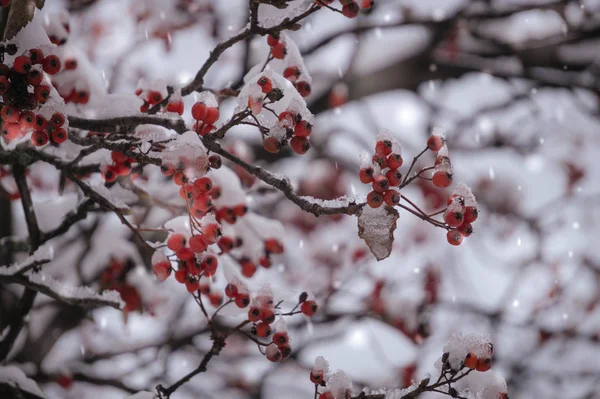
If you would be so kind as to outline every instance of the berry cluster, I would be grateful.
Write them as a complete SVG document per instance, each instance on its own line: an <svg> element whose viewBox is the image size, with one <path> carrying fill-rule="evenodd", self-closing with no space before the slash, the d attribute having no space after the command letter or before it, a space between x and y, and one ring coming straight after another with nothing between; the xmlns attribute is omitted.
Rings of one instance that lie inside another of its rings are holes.
<svg viewBox="0 0 600 399"><path fill-rule="evenodd" d="M294 152L300 155L304 154L309 150L311 146L309 138L312 132L312 124L305 120L303 120L301 114L291 110L287 110L279 114L279 123L284 127L286 132L285 136L281 139L273 136L266 137L263 141L263 146L268 152L275 153L279 152L285 145L288 140L290 146Z"/></svg>
<svg viewBox="0 0 600 399"><path fill-rule="evenodd" d="M40 113L42 105L46 103L50 95L51 90L49 86L44 83L44 73L54 74L60 71L61 65L60 59L54 55L44 55L41 49L31 49L27 52L15 58L12 67L0 63L0 94L3 100L1 113L2 123L2 136L6 142L22 137L33 130L32 141L36 146L45 145L51 139L54 144L59 144L67 140L67 134L64 128L65 118L62 113L54 113L48 120ZM0 53L3 57L5 52L10 55L15 55L18 49L15 44L0 45Z"/></svg>
<svg viewBox="0 0 600 399"><path fill-rule="evenodd" d="M474 196L471 191L466 185L459 183L454 192L448 199L448 205L443 216L445 223L452 229L447 232L447 239L450 244L457 246L461 244L464 237L469 237L473 231L472 224L478 217L478 212L477 203Z"/></svg>
<svg viewBox="0 0 600 399"><path fill-rule="evenodd" d="M132 165L135 161L135 159L131 158L120 152L114 151L111 154L111 158L114 164L103 166L102 171L102 175L104 179L107 183L114 182L118 176L126 176L130 174L132 169Z"/></svg>
<svg viewBox="0 0 600 399"><path fill-rule="evenodd" d="M435 129L433 133L429 138L427 142L427 148L432 151L437 152L437 155L434 166L434 173L432 178L432 182L436 187L443 188L449 187L452 183L452 165L449 157L448 156L448 150L446 144L446 140L442 132Z"/></svg>
<svg viewBox="0 0 600 399"><path fill-rule="evenodd" d="M218 120L220 115L218 107L211 107L202 102L196 102L192 107L191 111L193 119L196 121L195 126L195 132L201 136L205 136L211 132L215 129L214 123Z"/></svg>
<svg viewBox="0 0 600 399"><path fill-rule="evenodd" d="M302 97L307 97L311 92L311 86L309 82L305 80L298 80L302 74L300 66L296 65L288 65L283 72L283 76L291 82ZM267 42L271 49L271 56L276 59L284 59L288 53L286 44L282 37L278 35L272 34L267 37Z"/></svg>
<svg viewBox="0 0 600 399"><path fill-rule="evenodd" d="M400 192L390 187L399 187L402 182L402 175L399 169L403 163L400 144L396 141L392 139L388 133L384 132L378 136L375 148L375 153L370 160L364 155L359 175L362 184L372 184L372 190L367 197L367 204L373 208L379 208L384 202L390 206L396 206L400 201Z"/></svg>

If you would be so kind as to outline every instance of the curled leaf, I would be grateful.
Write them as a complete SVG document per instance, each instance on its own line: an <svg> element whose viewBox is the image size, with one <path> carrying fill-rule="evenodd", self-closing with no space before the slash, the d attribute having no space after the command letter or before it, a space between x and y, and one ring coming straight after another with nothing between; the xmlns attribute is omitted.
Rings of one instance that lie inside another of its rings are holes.
<svg viewBox="0 0 600 399"><path fill-rule="evenodd" d="M399 218L399 213L393 208L388 206L377 208L372 208L367 206L362 208L358 216L358 230L359 237L363 239L371 251L378 261L385 259L390 255L392 249L394 238L394 232L396 228L396 223Z"/></svg>

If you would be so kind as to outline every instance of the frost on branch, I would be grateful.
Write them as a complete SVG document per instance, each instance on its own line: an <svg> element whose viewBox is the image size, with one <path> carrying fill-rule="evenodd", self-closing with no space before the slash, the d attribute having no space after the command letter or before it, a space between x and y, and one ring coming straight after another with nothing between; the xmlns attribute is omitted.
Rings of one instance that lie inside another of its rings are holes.
<svg viewBox="0 0 600 399"><path fill-rule="evenodd" d="M21 394L14 397L39 398L44 398L46 397L35 381L27 377L22 370L14 366L0 366L0 393L7 393L7 399L14 390L21 393Z"/></svg>
<svg viewBox="0 0 600 399"><path fill-rule="evenodd" d="M386 258L390 255L392 249L397 220L399 219L399 213L392 207L385 206L385 207L376 208L366 207L362 208L358 216L358 223L359 237L363 239L377 260L382 260Z"/></svg>
<svg viewBox="0 0 600 399"><path fill-rule="evenodd" d="M15 263L9 266L0 266L0 276L10 276L19 274L24 272L37 265L43 264L52 261L54 254L54 248L49 244L44 244L37 249L30 257L21 262Z"/></svg>

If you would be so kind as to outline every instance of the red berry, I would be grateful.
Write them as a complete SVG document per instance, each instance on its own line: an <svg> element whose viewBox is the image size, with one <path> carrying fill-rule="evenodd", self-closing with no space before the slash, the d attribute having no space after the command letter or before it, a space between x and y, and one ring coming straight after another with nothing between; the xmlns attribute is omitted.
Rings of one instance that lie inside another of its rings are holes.
<svg viewBox="0 0 600 399"><path fill-rule="evenodd" d="M271 324L275 321L275 314L273 309L269 308L262 308L260 318L264 323Z"/></svg>
<svg viewBox="0 0 600 399"><path fill-rule="evenodd" d="M387 161L387 157L377 153L375 153L372 158L372 163L375 164L379 165L381 169L384 169L388 167Z"/></svg>
<svg viewBox="0 0 600 399"><path fill-rule="evenodd" d="M171 250L175 252L177 252L184 248L186 244L186 238L181 234L175 233L170 236L167 241L167 247Z"/></svg>
<svg viewBox="0 0 600 399"><path fill-rule="evenodd" d="M376 144L375 149L376 153L387 157L389 155L392 153L392 142L389 140L378 140Z"/></svg>
<svg viewBox="0 0 600 399"><path fill-rule="evenodd" d="M473 233L473 229L471 223L465 221L465 222L461 224L458 228L458 229L462 234L464 237L468 237Z"/></svg>
<svg viewBox="0 0 600 399"><path fill-rule="evenodd" d="M177 113L180 115L182 115L184 111L184 106L183 101L178 101L174 102L169 102L166 107L166 111L168 112L172 112Z"/></svg>
<svg viewBox="0 0 600 399"><path fill-rule="evenodd" d="M319 399L335 399L334 395L330 392L324 392L319 395ZM322 1L324 0L320 0L318 1Z"/></svg>
<svg viewBox="0 0 600 399"><path fill-rule="evenodd" d="M280 332L277 332L273 335L272 342L279 347L284 346L282 345L287 345L289 341L289 337L287 332L283 331L278 331Z"/></svg>
<svg viewBox="0 0 600 399"><path fill-rule="evenodd" d="M153 265L153 271L159 281L163 281L167 279L171 273L171 267L170 262L166 261L162 261L164 262L160 262Z"/></svg>
<svg viewBox="0 0 600 399"><path fill-rule="evenodd" d="M271 92L273 88L272 81L268 78L264 76L262 76L257 82L257 84L261 87L262 91L262 92L266 94Z"/></svg>
<svg viewBox="0 0 600 399"><path fill-rule="evenodd" d="M306 121L303 120L294 126L294 134L299 137L309 137L312 131L312 125Z"/></svg>
<svg viewBox="0 0 600 399"><path fill-rule="evenodd" d="M237 294L238 293L238 289L236 285L231 283L228 283L225 288L225 295L230 298L234 298Z"/></svg>
<svg viewBox="0 0 600 399"><path fill-rule="evenodd" d="M367 204L372 208L377 208L381 206L383 202L383 197L381 193L375 191L371 191L367 196Z"/></svg>
<svg viewBox="0 0 600 399"><path fill-rule="evenodd" d="M447 241L452 245L457 246L461 244L463 239L463 234L462 236L461 232L456 229L453 229L447 232Z"/></svg>
<svg viewBox="0 0 600 399"><path fill-rule="evenodd" d="M249 305L250 301L249 295L246 293L241 293L239 291L235 298L235 302L238 307L240 308L244 308Z"/></svg>
<svg viewBox="0 0 600 399"><path fill-rule="evenodd" d="M475 207L471 206L467 206L465 210L464 219L465 222L472 223L478 218L478 209Z"/></svg>
<svg viewBox="0 0 600 399"><path fill-rule="evenodd" d="M256 326L256 335L259 337L264 338L268 337L271 333L272 332L271 328L268 323L258 322Z"/></svg>
<svg viewBox="0 0 600 399"><path fill-rule="evenodd" d="M43 104L46 102L50 95L50 87L43 85L38 85L40 86L35 87L34 92L35 98L36 98L38 102Z"/></svg>
<svg viewBox="0 0 600 399"><path fill-rule="evenodd" d="M294 136L290 141L290 145L293 151L298 154L302 155L306 153L310 148L310 140L304 137Z"/></svg>
<svg viewBox="0 0 600 399"><path fill-rule="evenodd" d="M295 86L297 90L302 97L307 97L311 92L311 86L308 82L302 81L295 83Z"/></svg>
<svg viewBox="0 0 600 399"><path fill-rule="evenodd" d="M185 283L187 291L191 293L197 292L199 288L199 281L194 279L188 279Z"/></svg>
<svg viewBox="0 0 600 399"><path fill-rule="evenodd" d="M43 63L44 57L42 50L36 48L34 49L30 49L29 52L29 56L32 64L39 64Z"/></svg>
<svg viewBox="0 0 600 399"><path fill-rule="evenodd" d="M37 116L36 114L35 125L36 129L39 130L44 130L47 126L47 120L42 115L38 114Z"/></svg>
<svg viewBox="0 0 600 399"><path fill-rule="evenodd" d="M180 260L185 261L190 261L194 259L194 253L191 249L187 247L184 247L177 251L176 252L175 256L176 255Z"/></svg>
<svg viewBox="0 0 600 399"><path fill-rule="evenodd" d="M32 133L31 139L32 143L36 146L42 146L48 143L49 139L49 135L45 131L37 130Z"/></svg>
<svg viewBox="0 0 600 399"><path fill-rule="evenodd" d="M491 359L487 358L488 359L478 359L476 367L476 370L480 372L484 372L490 370L492 363Z"/></svg>
<svg viewBox="0 0 600 399"><path fill-rule="evenodd" d="M207 249L208 245L204 239L205 238L201 235L197 234L196 235L192 235L189 240L189 245L191 250L195 253L201 253L205 251Z"/></svg>
<svg viewBox="0 0 600 399"><path fill-rule="evenodd" d="M49 122L50 126L55 127L62 127L65 122L65 118L64 114L60 113L54 113L49 120Z"/></svg>
<svg viewBox="0 0 600 399"><path fill-rule="evenodd" d="M115 171L113 166L109 165L102 172L105 182L110 183L115 181L117 177L116 171Z"/></svg>
<svg viewBox="0 0 600 399"><path fill-rule="evenodd" d="M248 320L250 320L252 322L256 322L260 320L260 315L261 313L259 308L255 306L251 306L248 311Z"/></svg>
<svg viewBox="0 0 600 399"><path fill-rule="evenodd" d="M372 8L375 2L373 1L375 0L361 0L361 8L368 9Z"/></svg>
<svg viewBox="0 0 600 399"><path fill-rule="evenodd" d="M244 276L249 278L253 276L256 273L257 269L256 265L252 262L250 261L246 261L241 264L241 272Z"/></svg>
<svg viewBox="0 0 600 399"><path fill-rule="evenodd" d="M13 69L17 72L21 74L26 74L31 69L32 65L31 59L27 56L23 55L16 57L13 64Z"/></svg>
<svg viewBox="0 0 600 399"><path fill-rule="evenodd" d="M463 215L461 212L457 212L447 211L444 214L444 220L448 225L449 226L454 228L458 227L462 224L464 220Z"/></svg>
<svg viewBox="0 0 600 399"><path fill-rule="evenodd" d="M269 345L268 345L265 351L265 355L268 360L272 362L277 362L281 360L282 358L282 354L280 350L276 345L272 344L271 344Z"/></svg>
<svg viewBox="0 0 600 399"><path fill-rule="evenodd" d="M43 74L39 71L35 69L31 69L27 74L26 78L28 83L33 86L37 86L40 85L43 80Z"/></svg>
<svg viewBox="0 0 600 399"><path fill-rule="evenodd" d="M30 129L35 127L35 125L36 115L31 111L26 111L22 112L19 118L19 123L21 126L21 128L25 130Z"/></svg>
<svg viewBox="0 0 600 399"><path fill-rule="evenodd" d="M380 193L384 193L385 191L389 189L389 182L387 178L383 175L377 175L373 180L372 184L373 190Z"/></svg>
<svg viewBox="0 0 600 399"><path fill-rule="evenodd" d="M20 114L18 110L14 107L8 105L4 105L0 113L0 116L3 121L7 123L14 123L18 121L19 120Z"/></svg>
<svg viewBox="0 0 600 399"><path fill-rule="evenodd" d="M159 103L163 100L163 95L158 91L153 90L149 90L147 94L147 100L148 104L153 105L155 105Z"/></svg>
<svg viewBox="0 0 600 399"><path fill-rule="evenodd" d="M360 180L363 184L367 184L372 182L373 181L373 177L374 171L372 167L368 167L366 168L362 168L359 173L359 176Z"/></svg>
<svg viewBox="0 0 600 399"><path fill-rule="evenodd" d="M342 9L342 14L348 18L355 18L358 14L360 10L358 4L353 1L348 4L343 6Z"/></svg>
<svg viewBox="0 0 600 399"><path fill-rule="evenodd" d="M204 120L208 112L208 108L204 103L198 102L193 105L191 110L192 116L195 120L201 121L205 121Z"/></svg>
<svg viewBox="0 0 600 399"><path fill-rule="evenodd" d="M272 35L268 35L267 40L268 45L271 47L275 46L279 41L279 37L276 37Z"/></svg>
<svg viewBox="0 0 600 399"><path fill-rule="evenodd" d="M292 349L290 345L283 345L279 347L280 352L282 356L282 359L287 359L292 353Z"/></svg>
<svg viewBox="0 0 600 399"><path fill-rule="evenodd" d="M263 142L263 146L268 152L273 153L278 153L281 149L281 145L280 141L276 138L271 136L272 137L267 137Z"/></svg>
<svg viewBox="0 0 600 399"><path fill-rule="evenodd" d="M272 54L274 58L280 59L284 59L287 53L285 45L283 42L279 42L272 46L271 49L271 54Z"/></svg>
<svg viewBox="0 0 600 399"><path fill-rule="evenodd" d="M208 243L213 244L217 241L217 239L221 234L221 232L220 227L218 223L211 223L202 226L201 230L203 234L204 238Z"/></svg>
<svg viewBox="0 0 600 399"><path fill-rule="evenodd" d="M398 204L400 201L400 193L395 190L391 189L387 191L386 191L383 198L384 198L385 203L390 206L394 206Z"/></svg>
<svg viewBox="0 0 600 399"><path fill-rule="evenodd" d="M213 125L219 118L220 112L219 114L219 109L215 107L208 107L206 117L204 118L204 122L209 125Z"/></svg>
<svg viewBox="0 0 600 399"><path fill-rule="evenodd" d="M464 363L464 367L466 367L470 369L475 369L477 365L478 359L476 355L471 352L470 352L466 355L463 365Z"/></svg>
<svg viewBox="0 0 600 399"><path fill-rule="evenodd" d="M283 76L287 79L293 82L295 82L300 75L301 74L300 69L296 66L290 66L285 69L283 73Z"/></svg>
<svg viewBox="0 0 600 399"><path fill-rule="evenodd" d="M51 137L53 141L57 144L59 144L67 140L67 133L65 129L59 127L53 130L52 133Z"/></svg>
<svg viewBox="0 0 600 399"><path fill-rule="evenodd" d="M2 130L1 133L3 137L7 140L11 140L15 139L19 136L21 132L21 128L19 124L14 122L9 123L5 122L2 126Z"/></svg>
<svg viewBox="0 0 600 399"><path fill-rule="evenodd" d="M78 64L76 59L67 59L65 62L65 69L68 70L72 70L77 68Z"/></svg>
<svg viewBox="0 0 600 399"><path fill-rule="evenodd" d="M320 385L323 380L323 372L321 371L311 371L310 375L310 379L312 383Z"/></svg>
<svg viewBox="0 0 600 399"><path fill-rule="evenodd" d="M181 268L174 273L175 277L175 278L178 282L183 284L188 278L188 272L185 268Z"/></svg>
<svg viewBox="0 0 600 399"><path fill-rule="evenodd" d="M57 56L53 55L49 55L44 58L43 65L43 70L47 73L51 75L53 75L59 72L61 68L61 62L59 58Z"/></svg>
<svg viewBox="0 0 600 399"><path fill-rule="evenodd" d="M396 187L400 185L402 181L402 175L400 171L398 170L389 170L385 175L388 180L391 187Z"/></svg>
<svg viewBox="0 0 600 399"><path fill-rule="evenodd" d="M206 194L212 189L213 185L212 180L205 176L195 180L193 183L193 191L194 195L205 194Z"/></svg>
<svg viewBox="0 0 600 399"><path fill-rule="evenodd" d="M399 154L395 154L395 153L388 156L387 160L388 166L391 170L395 170L401 167L403 163L403 159L401 155Z"/></svg>
<svg viewBox="0 0 600 399"><path fill-rule="evenodd" d="M306 300L308 301L303 302L301 306L301 312L305 315L311 317L315 314L318 308L318 306L315 301L311 300Z"/></svg>
<svg viewBox="0 0 600 399"><path fill-rule="evenodd" d="M433 183L436 187L443 188L450 186L452 182L452 175L449 173L441 171L434 173L432 180Z"/></svg>
<svg viewBox="0 0 600 399"><path fill-rule="evenodd" d="M439 151L442 147L444 143L444 139L440 136L435 135L431 135L427 141L427 146L429 150L434 151Z"/></svg>
<svg viewBox="0 0 600 399"><path fill-rule="evenodd" d="M266 240L265 241L264 245L267 252L267 253L274 254L280 254L284 252L284 248L282 243L278 240L274 238L270 238Z"/></svg>

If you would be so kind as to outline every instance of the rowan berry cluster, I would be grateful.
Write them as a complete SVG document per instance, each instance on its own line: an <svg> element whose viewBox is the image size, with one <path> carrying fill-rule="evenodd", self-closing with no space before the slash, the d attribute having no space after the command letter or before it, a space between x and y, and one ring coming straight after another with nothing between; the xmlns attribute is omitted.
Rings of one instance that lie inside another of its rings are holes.
<svg viewBox="0 0 600 399"><path fill-rule="evenodd" d="M196 102L192 107L191 111L193 119L196 121L194 128L194 131L201 136L205 136L211 132L215 129L214 123L219 119L220 113L218 108L209 106L202 102Z"/></svg>
<svg viewBox="0 0 600 399"><path fill-rule="evenodd" d="M307 97L311 92L311 84L306 80L299 80L302 75L302 71L299 65L288 65L283 72L283 76L291 82L302 97ZM271 49L271 56L276 59L284 60L288 54L285 39L278 34L272 34L267 36L267 42ZM294 62L291 59L290 62Z"/></svg>
<svg viewBox="0 0 600 399"><path fill-rule="evenodd" d="M303 120L301 114L291 110L287 110L279 114L279 123L285 128L286 132L285 136L281 139L273 136L266 137L263 141L263 145L266 150L272 153L278 153L285 145L287 140L289 140L289 144L293 151L300 155L304 154L309 150L311 145L309 138L312 132L312 124L305 120Z"/></svg>
<svg viewBox="0 0 600 399"><path fill-rule="evenodd" d="M478 212L477 203L474 196L469 188L464 183L459 183L453 193L448 199L448 205L443 216L445 223L452 228L447 234L447 239L450 244L457 246L461 244L464 237L469 237L473 231L472 223L478 218Z"/></svg>
<svg viewBox="0 0 600 399"><path fill-rule="evenodd" d="M0 63L0 94L3 100L2 107L0 114L2 121L2 137L7 142L23 137L30 132L34 131L31 137L33 144L37 146L46 145L50 139L55 144L59 144L67 140L67 133L63 126L66 118L60 113L53 113L48 120L44 115L48 115L47 110L42 110L42 106L46 103L50 95L51 89L45 82L44 72L51 75L60 71L62 61L55 55L49 55L45 56L42 50L35 48L30 50L14 59L12 66ZM2 60L5 53L12 56L16 54L18 50L17 46L13 44L0 45L0 53Z"/></svg>
<svg viewBox="0 0 600 399"><path fill-rule="evenodd" d="M101 169L102 175L105 181L108 183L114 182L119 176L126 176L130 174L132 169L132 165L135 161L135 159L127 156L122 153L114 150L111 154L111 158L113 163L109 165L104 165Z"/></svg>
<svg viewBox="0 0 600 399"><path fill-rule="evenodd" d="M400 192L392 187L399 187L402 182L402 175L399 169L403 163L400 144L391 137L387 132L383 132L378 136L375 148L375 153L370 160L363 155L362 163L359 175L360 180L364 184L371 184L372 190L367 196L367 204L373 208L379 208L384 202L390 206L396 206L400 201Z"/></svg>

